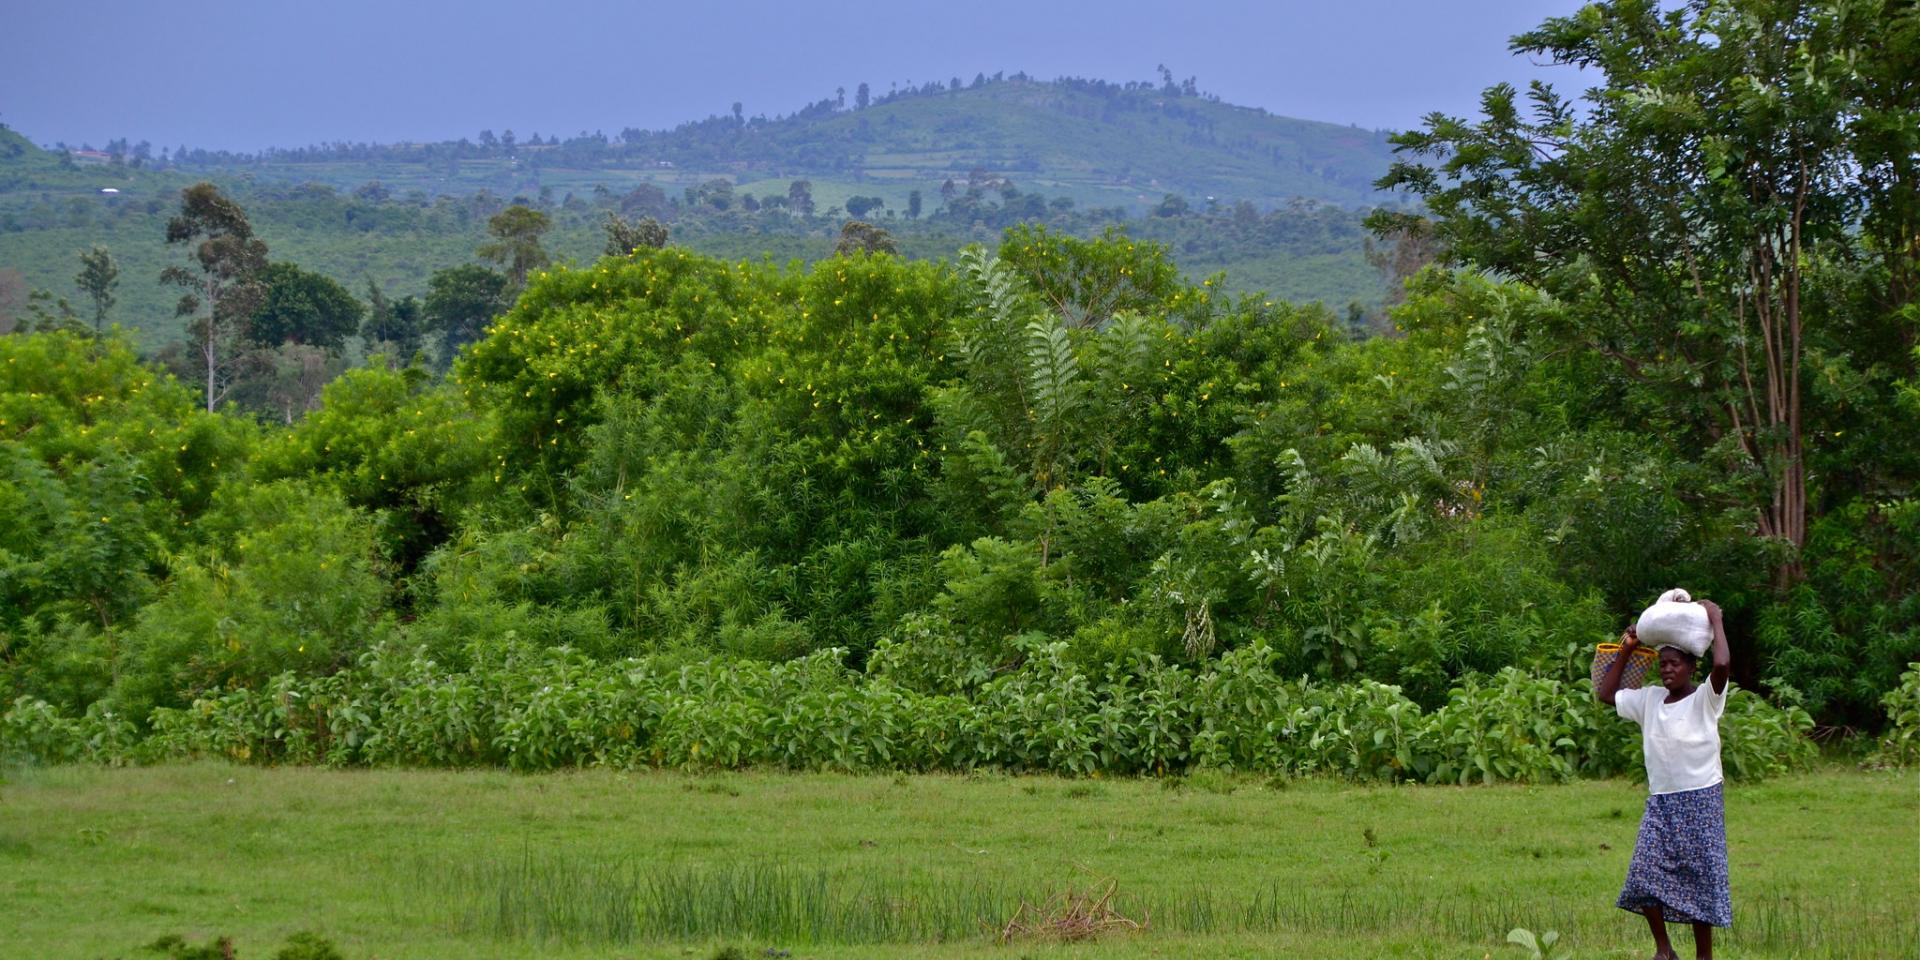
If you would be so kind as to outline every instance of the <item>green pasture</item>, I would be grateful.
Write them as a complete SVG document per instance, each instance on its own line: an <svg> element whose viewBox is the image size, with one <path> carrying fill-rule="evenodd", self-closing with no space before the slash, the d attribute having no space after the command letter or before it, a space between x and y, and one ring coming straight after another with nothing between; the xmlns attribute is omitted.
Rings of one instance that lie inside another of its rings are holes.
<svg viewBox="0 0 1920 960"><path fill-rule="evenodd" d="M1513 926L1559 930L1570 957L1645 957L1645 925L1610 906L1630 853L1644 788L1627 780L1496 788L1373 787L1202 774L1184 781L1073 781L1044 778L583 772L522 777L500 772L345 771L201 764L129 769L66 767L8 771L0 797L0 957L134 957L160 935L233 936L240 957L268 957L295 931L319 931L350 957L709 957L731 945L750 958L785 949L795 957L1521 957L1503 938ZM1720 938L1720 957L1912 957L1920 937L1920 793L1911 774L1833 769L1728 790L1736 926ZM1145 928L1074 946L1028 939L1000 946L993 933L1021 906L1068 888L1110 884L1116 910Z"/></svg>

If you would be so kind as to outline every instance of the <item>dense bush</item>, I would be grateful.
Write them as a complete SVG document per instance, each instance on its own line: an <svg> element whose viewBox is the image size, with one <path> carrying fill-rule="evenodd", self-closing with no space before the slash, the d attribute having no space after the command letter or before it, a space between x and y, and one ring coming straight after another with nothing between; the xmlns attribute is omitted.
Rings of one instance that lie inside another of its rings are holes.
<svg viewBox="0 0 1920 960"><path fill-rule="evenodd" d="M212 690L256 687L289 670L309 675L329 673L345 664L385 630L385 592L372 527L364 515L346 508L338 496L285 480L225 491L203 520L219 547L178 556L165 594L142 609L115 664L118 675L112 701L129 716L144 717L154 705L178 705Z"/></svg>
<svg viewBox="0 0 1920 960"><path fill-rule="evenodd" d="M1273 650L1257 646L1235 650L1200 671L1151 658L1101 675L1079 671L1059 643L1038 643L1024 665L962 694L921 690L880 661L866 676L845 669L835 649L784 662L652 658L599 661L573 651L524 644L463 671L391 645L368 652L350 669L319 678L284 673L266 682L155 710L150 735L105 710L67 719L42 701L21 697L0 718L0 754L17 759L122 762L209 755L259 762L441 766L501 765L528 771L577 766L955 771L985 768L1066 775L1171 774L1199 767L1282 774L1451 783L1535 782L1639 773L1638 732L1592 698L1587 682L1565 683L1509 670L1469 678L1437 710L1425 711L1394 687L1370 681L1333 684L1275 674ZM1754 779L1804 766L1813 757L1807 714L1736 690L1722 725L1728 775Z"/></svg>

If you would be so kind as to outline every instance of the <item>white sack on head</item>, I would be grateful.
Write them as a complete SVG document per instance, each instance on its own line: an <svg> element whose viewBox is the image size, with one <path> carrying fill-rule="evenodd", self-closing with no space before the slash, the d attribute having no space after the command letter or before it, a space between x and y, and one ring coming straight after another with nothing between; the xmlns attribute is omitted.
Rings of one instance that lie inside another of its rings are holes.
<svg viewBox="0 0 1920 960"><path fill-rule="evenodd" d="M1687 591L1677 588L1666 592L1640 615L1636 628L1636 634L1642 643L1651 647L1675 646L1698 657L1705 655L1712 642L1712 635L1705 607L1691 601Z"/></svg>

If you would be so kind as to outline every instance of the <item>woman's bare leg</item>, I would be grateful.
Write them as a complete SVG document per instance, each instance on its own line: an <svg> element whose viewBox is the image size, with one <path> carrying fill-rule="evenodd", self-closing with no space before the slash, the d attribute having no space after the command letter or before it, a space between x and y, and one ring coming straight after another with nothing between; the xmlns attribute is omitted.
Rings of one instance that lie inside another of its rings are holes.
<svg viewBox="0 0 1920 960"><path fill-rule="evenodd" d="M1712 960L1712 926L1706 923L1696 922L1693 926L1695 940L1697 960Z"/></svg>
<svg viewBox="0 0 1920 960"><path fill-rule="evenodd" d="M1648 906L1643 910L1656 944L1655 960L1677 960L1677 955L1674 951L1668 937L1662 906L1656 903Z"/></svg>

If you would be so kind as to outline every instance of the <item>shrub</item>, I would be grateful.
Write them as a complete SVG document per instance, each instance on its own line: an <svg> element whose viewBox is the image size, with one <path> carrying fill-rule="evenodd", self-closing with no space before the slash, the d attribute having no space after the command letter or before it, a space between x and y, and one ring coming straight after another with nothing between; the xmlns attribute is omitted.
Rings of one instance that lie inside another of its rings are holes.
<svg viewBox="0 0 1920 960"><path fill-rule="evenodd" d="M254 687L286 669L309 675L331 673L381 633L387 585L381 575L371 524L334 494L289 481L243 488L222 497L204 523L214 542L225 545L178 560L168 592L144 609L128 638L127 665L114 695L130 715L143 716L155 705L179 705L198 694L233 687Z"/></svg>
<svg viewBox="0 0 1920 960"><path fill-rule="evenodd" d="M1909 663L1898 687L1889 692L1880 700L1889 720L1888 729L1879 742L1879 747L1874 756L1876 762L1893 765L1906 766L1920 763L1920 662Z"/></svg>

